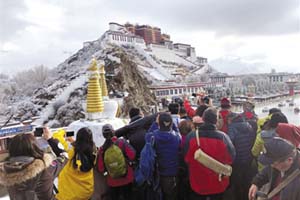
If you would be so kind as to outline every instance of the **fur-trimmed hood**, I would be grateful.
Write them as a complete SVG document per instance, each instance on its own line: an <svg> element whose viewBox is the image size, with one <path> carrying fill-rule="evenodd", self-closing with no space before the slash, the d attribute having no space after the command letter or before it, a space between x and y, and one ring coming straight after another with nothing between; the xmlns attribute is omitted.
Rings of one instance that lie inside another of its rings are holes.
<svg viewBox="0 0 300 200"><path fill-rule="evenodd" d="M5 187L10 187L14 185L22 183L35 177L45 169L49 167L53 160L53 157L49 154L44 154L43 160L37 159L35 159L31 161L30 158L24 160L24 156L22 159L16 159L12 158L7 161L0 164L0 185L7 186Z"/></svg>

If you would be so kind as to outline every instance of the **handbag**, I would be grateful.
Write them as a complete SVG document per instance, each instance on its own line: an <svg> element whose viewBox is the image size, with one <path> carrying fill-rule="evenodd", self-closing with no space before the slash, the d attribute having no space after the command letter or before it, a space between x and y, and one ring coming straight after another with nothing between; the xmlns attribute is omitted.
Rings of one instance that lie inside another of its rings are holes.
<svg viewBox="0 0 300 200"><path fill-rule="evenodd" d="M207 154L203 151L201 150L200 145L199 133L199 129L197 128L195 132L196 132L196 139L198 147L194 154L194 159L206 167L210 169L219 175L219 181L221 181L223 176L231 176L232 171L232 167L230 165L224 164L215 159Z"/></svg>

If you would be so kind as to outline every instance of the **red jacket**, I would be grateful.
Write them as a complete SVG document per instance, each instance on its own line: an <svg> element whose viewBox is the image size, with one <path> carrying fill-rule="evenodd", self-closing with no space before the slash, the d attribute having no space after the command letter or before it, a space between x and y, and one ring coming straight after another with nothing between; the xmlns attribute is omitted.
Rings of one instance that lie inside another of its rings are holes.
<svg viewBox="0 0 300 200"><path fill-rule="evenodd" d="M184 100L184 103L183 104L188 116L191 118L195 116L195 111L191 106L189 101L188 100Z"/></svg>
<svg viewBox="0 0 300 200"><path fill-rule="evenodd" d="M108 186L113 187L121 186L126 185L133 182L134 181L134 177L133 168L129 165L128 164L127 172L126 176L121 178L112 178L108 173L106 177L107 178L107 182ZM132 146L123 139L117 139L117 137L113 137L112 140L113 142L119 146L122 150L122 152L124 148L123 145L125 145L125 152L122 153L126 156L126 158L131 161L132 161L135 159L136 153ZM105 171L104 161L103 160L104 156L103 147L100 147L98 155L98 168L99 172L104 173ZM118 142L118 143L115 142L119 141Z"/></svg>
<svg viewBox="0 0 300 200"><path fill-rule="evenodd" d="M190 184L193 191L201 195L209 195L214 194L223 193L229 184L229 177L223 177L221 181L219 181L219 175L213 171L201 164L196 160L194 158L194 154L198 147L196 140L195 132L192 132L187 136L184 148L184 158L186 163L188 167L189 173ZM222 132L216 130L216 126L212 124L205 124L200 127L199 133L200 137L200 145L202 150L209 155L215 159L225 164L232 165L235 155L235 150L228 136Z"/></svg>
<svg viewBox="0 0 300 200"><path fill-rule="evenodd" d="M230 112L229 110L220 110L219 113L220 115L223 120L223 125L220 130L221 131L227 134L228 132L228 126L227 117Z"/></svg>

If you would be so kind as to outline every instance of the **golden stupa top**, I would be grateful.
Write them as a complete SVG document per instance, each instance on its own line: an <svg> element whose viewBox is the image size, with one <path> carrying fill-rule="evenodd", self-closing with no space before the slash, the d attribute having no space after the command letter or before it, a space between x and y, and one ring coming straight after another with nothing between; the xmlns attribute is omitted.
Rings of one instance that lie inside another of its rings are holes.
<svg viewBox="0 0 300 200"><path fill-rule="evenodd" d="M100 65L100 69L99 70L100 74L105 74L105 69L104 65Z"/></svg>
<svg viewBox="0 0 300 200"><path fill-rule="evenodd" d="M98 70L97 63L96 59L93 58L90 65L88 69L90 71L88 84L87 89L87 107L88 119L95 119L99 118L99 113L103 112L104 108L104 103L103 105L102 97L101 86L100 86Z"/></svg>
<svg viewBox="0 0 300 200"><path fill-rule="evenodd" d="M90 65L88 69L90 71L97 71L97 62L95 58L93 58Z"/></svg>

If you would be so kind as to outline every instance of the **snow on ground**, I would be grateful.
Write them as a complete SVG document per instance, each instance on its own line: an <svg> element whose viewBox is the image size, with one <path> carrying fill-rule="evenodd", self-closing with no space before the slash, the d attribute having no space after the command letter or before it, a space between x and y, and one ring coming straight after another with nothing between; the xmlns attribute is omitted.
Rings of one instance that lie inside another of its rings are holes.
<svg viewBox="0 0 300 200"><path fill-rule="evenodd" d="M209 71L210 70L210 66L207 64L202 67L202 68L194 70L193 72L196 74L206 74L208 70Z"/></svg>
<svg viewBox="0 0 300 200"><path fill-rule="evenodd" d="M152 47L152 54L159 59L164 60L162 61L174 62L180 64L187 65L185 66L190 66L199 67L198 65L191 63L193 62L188 61L181 57L176 54L176 52L170 49L166 48Z"/></svg>
<svg viewBox="0 0 300 200"><path fill-rule="evenodd" d="M82 75L72 81L70 85L61 92L63 93L60 94L46 106L43 111L40 112L42 113L39 119L34 122L35 124L40 125L54 112L53 104L58 101L61 101L66 102L70 94L77 88L81 87L87 80L87 76L86 75Z"/></svg>
<svg viewBox="0 0 300 200"><path fill-rule="evenodd" d="M147 61L154 67L157 72L161 74L161 76L163 76L166 78L162 80L169 79L171 79L172 78L170 73L164 68L153 59L146 51L139 46L137 45L135 45L135 49L141 54L146 57Z"/></svg>
<svg viewBox="0 0 300 200"><path fill-rule="evenodd" d="M139 65L138 66L138 67L147 72L149 75L158 80L165 81L167 78L160 73L155 69L153 68L149 68Z"/></svg>

